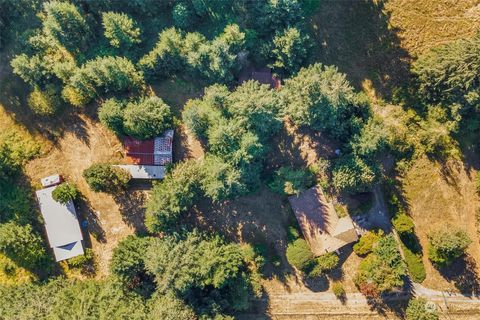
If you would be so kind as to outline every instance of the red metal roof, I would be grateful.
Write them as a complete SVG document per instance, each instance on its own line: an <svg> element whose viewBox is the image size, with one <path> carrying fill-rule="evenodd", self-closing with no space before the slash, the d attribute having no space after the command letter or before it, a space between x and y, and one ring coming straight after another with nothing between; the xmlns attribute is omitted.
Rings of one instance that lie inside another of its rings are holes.
<svg viewBox="0 0 480 320"><path fill-rule="evenodd" d="M128 162L133 164L148 165L164 165L172 162L173 130L167 130L163 135L155 138L142 141L131 137L126 137L124 140L124 147Z"/></svg>

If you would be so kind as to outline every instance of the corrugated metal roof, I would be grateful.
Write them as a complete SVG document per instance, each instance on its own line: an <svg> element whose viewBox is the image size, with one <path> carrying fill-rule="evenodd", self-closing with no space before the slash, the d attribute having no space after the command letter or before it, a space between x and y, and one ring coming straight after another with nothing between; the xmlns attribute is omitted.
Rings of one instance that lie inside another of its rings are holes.
<svg viewBox="0 0 480 320"><path fill-rule="evenodd" d="M165 166L149 165L115 165L127 171L131 174L133 179L149 179L147 180L163 179L165 175Z"/></svg>
<svg viewBox="0 0 480 320"><path fill-rule="evenodd" d="M172 156L173 144L173 137L174 133L173 130L168 130L161 136L147 140L138 140L131 137L126 137L124 140L124 145L127 157L130 163L141 165L164 165L172 162L173 158Z"/></svg>
<svg viewBox="0 0 480 320"><path fill-rule="evenodd" d="M54 200L52 196L52 191L58 186L54 186L37 191L36 194L42 215L44 219L47 235L50 245L54 250L57 261L59 261L70 258L83 253L83 245L80 243L81 250L76 247L76 249L72 251L62 247L82 241L83 239L75 209L72 200L66 204L62 204ZM55 249L60 247L63 251L61 256L56 256L59 251Z"/></svg>

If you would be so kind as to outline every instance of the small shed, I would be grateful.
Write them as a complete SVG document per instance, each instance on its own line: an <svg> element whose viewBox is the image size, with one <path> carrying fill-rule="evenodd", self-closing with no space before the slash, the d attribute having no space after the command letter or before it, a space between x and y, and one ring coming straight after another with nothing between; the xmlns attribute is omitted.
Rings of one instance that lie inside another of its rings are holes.
<svg viewBox="0 0 480 320"><path fill-rule="evenodd" d="M83 238L74 205L72 201L62 204L54 200L52 196L53 190L58 186L53 186L37 191L36 193L41 213L43 217L49 243L55 255L56 261L60 261L84 254L83 243Z"/></svg>
<svg viewBox="0 0 480 320"><path fill-rule="evenodd" d="M116 165L116 167L122 168L130 173L133 179L154 180L163 179L165 175L165 166L145 165Z"/></svg>
<svg viewBox="0 0 480 320"><path fill-rule="evenodd" d="M289 197L289 201L296 217L303 234L313 253L318 256L330 252L334 252L347 245L358 240L358 235L352 220L349 216L339 218L332 204L328 202L320 186L315 186L295 196Z"/></svg>

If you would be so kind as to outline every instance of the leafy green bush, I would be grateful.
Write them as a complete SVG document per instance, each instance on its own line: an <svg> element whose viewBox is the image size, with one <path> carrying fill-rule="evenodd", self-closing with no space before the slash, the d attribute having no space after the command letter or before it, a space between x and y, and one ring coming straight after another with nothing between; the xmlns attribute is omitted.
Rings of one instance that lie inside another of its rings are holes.
<svg viewBox="0 0 480 320"><path fill-rule="evenodd" d="M90 248L86 248L83 255L80 255L67 260L68 265L72 268L83 268L87 265L92 263L94 259L94 254L92 249Z"/></svg>
<svg viewBox="0 0 480 320"><path fill-rule="evenodd" d="M365 161L359 157L350 155L348 155L339 159L336 163L333 169L332 178L333 185L337 190L354 194L355 193L369 191L374 183L379 177L379 169L376 163Z"/></svg>
<svg viewBox="0 0 480 320"><path fill-rule="evenodd" d="M383 236L384 235L382 230L380 230L376 232L374 231L369 231L363 235L361 237L359 241L353 247L354 252L358 255L360 256L364 256L372 252L374 248L378 243L379 241Z"/></svg>
<svg viewBox="0 0 480 320"><path fill-rule="evenodd" d="M308 272L308 276L311 277L318 277L332 270L338 265L339 261L339 257L336 253L330 252L332 253L327 253L315 258L310 271Z"/></svg>
<svg viewBox="0 0 480 320"><path fill-rule="evenodd" d="M301 68L307 59L308 52L311 47L310 39L301 29L295 28L288 28L274 37L273 42L272 55L274 62L271 67L278 69L289 75L293 74Z"/></svg>
<svg viewBox="0 0 480 320"><path fill-rule="evenodd" d="M125 130L124 129L124 106L125 108L124 102L116 99L109 99L102 103L98 111L98 116L101 123L114 132L118 135L124 134Z"/></svg>
<svg viewBox="0 0 480 320"><path fill-rule="evenodd" d="M397 232L401 234L406 234L410 233L410 234L414 232L414 224L412 219L408 215L404 213L402 213L395 215L392 219L392 223Z"/></svg>
<svg viewBox="0 0 480 320"><path fill-rule="evenodd" d="M429 304L427 300L423 298L415 298L410 300L408 306L406 310L406 320L438 320L439 318L438 312L436 308L435 304L431 303Z"/></svg>
<svg viewBox="0 0 480 320"><path fill-rule="evenodd" d="M338 281L334 281L332 285L332 290L335 296L339 299L345 299L346 293L342 283Z"/></svg>
<svg viewBox="0 0 480 320"><path fill-rule="evenodd" d="M76 199L78 195L78 191L75 185L64 182L55 188L52 193L52 198L56 201L60 203L65 204Z"/></svg>
<svg viewBox="0 0 480 320"><path fill-rule="evenodd" d="M289 263L296 268L301 271L307 271L311 267L314 262L314 257L307 242L303 239L300 238L287 245L286 256Z"/></svg>
<svg viewBox="0 0 480 320"><path fill-rule="evenodd" d="M284 195L298 195L302 191L310 187L314 184L314 176L310 171L303 169L296 170L292 168L286 167L282 167L276 171L273 180L269 185L272 191Z"/></svg>
<svg viewBox="0 0 480 320"><path fill-rule="evenodd" d="M402 250L404 254L405 262L408 268L409 274L414 282L418 283L422 283L426 278L426 271L423 262L421 253L415 253L402 243Z"/></svg>
<svg viewBox="0 0 480 320"><path fill-rule="evenodd" d="M126 14L122 13L108 12L104 12L102 15L102 24L105 30L104 35L109 41L112 46L118 48L124 47L128 48L136 44L140 43L140 30L137 26L133 19Z"/></svg>
<svg viewBox="0 0 480 320"><path fill-rule="evenodd" d="M429 245L429 259L435 264L441 266L450 264L455 260L463 255L467 247L470 245L471 241L466 232L457 228L450 226L448 226L430 233L428 236L430 244Z"/></svg>
<svg viewBox="0 0 480 320"><path fill-rule="evenodd" d="M90 187L93 191L97 192L101 192L114 193L124 189L131 178L131 175L125 170L118 167L113 166L109 164L93 164L88 168L83 171L83 176Z"/></svg>
<svg viewBox="0 0 480 320"><path fill-rule="evenodd" d="M53 86L49 86L44 90L40 90L37 86L29 95L28 100L28 104L34 113L45 116L50 116L54 114L59 109L60 103L60 98L58 94Z"/></svg>

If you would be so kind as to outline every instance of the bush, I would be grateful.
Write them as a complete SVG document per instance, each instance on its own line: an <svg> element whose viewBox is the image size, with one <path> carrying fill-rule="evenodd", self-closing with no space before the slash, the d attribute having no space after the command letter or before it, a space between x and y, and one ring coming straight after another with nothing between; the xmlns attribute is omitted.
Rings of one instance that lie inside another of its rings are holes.
<svg viewBox="0 0 480 320"><path fill-rule="evenodd" d="M296 268L301 271L305 271L309 269L314 261L314 257L307 242L303 239L298 239L293 242L287 245L286 256L289 263Z"/></svg>
<svg viewBox="0 0 480 320"><path fill-rule="evenodd" d="M421 298L415 298L410 300L408 306L406 310L406 320L439 320L438 312L436 308L436 305L432 303L428 303L427 299Z"/></svg>
<svg viewBox="0 0 480 320"><path fill-rule="evenodd" d="M346 293L342 283L337 281L332 284L332 290L335 296L339 299L344 299L346 295Z"/></svg>
<svg viewBox="0 0 480 320"><path fill-rule="evenodd" d="M86 248L83 255L80 255L67 260L69 267L78 269L86 267L87 265L92 263L94 259L94 254L91 248Z"/></svg>
<svg viewBox="0 0 480 320"><path fill-rule="evenodd" d="M339 261L339 257L336 253L330 252L332 253L327 253L320 256L314 259L313 267L312 268L309 272L309 277L318 277L325 273L330 271L332 270L338 265Z"/></svg>
<svg viewBox="0 0 480 320"><path fill-rule="evenodd" d="M430 244L429 247L429 259L435 264L442 266L451 264L455 260L464 254L466 248L470 245L471 241L465 231L448 226L442 229L431 232L428 236Z"/></svg>
<svg viewBox="0 0 480 320"><path fill-rule="evenodd" d="M296 170L292 168L286 167L282 167L276 171L273 180L269 185L272 191L284 195L298 195L302 191L314 184L314 178L313 174L309 171L304 169Z"/></svg>
<svg viewBox="0 0 480 320"><path fill-rule="evenodd" d="M113 47L120 48L124 47L128 48L136 44L140 43L140 29L136 25L136 24L127 14L121 13L107 12L102 13L102 24L105 30L105 36Z"/></svg>
<svg viewBox="0 0 480 320"><path fill-rule="evenodd" d="M61 184L54 189L52 193L52 198L56 201L62 204L65 204L76 199L78 195L78 191L76 187L72 184L66 183L66 182Z"/></svg>
<svg viewBox="0 0 480 320"><path fill-rule="evenodd" d="M91 189L96 192L103 192L114 193L124 189L131 178L131 175L125 170L118 167L115 167L109 164L95 164L84 170L83 175Z"/></svg>
<svg viewBox="0 0 480 320"><path fill-rule="evenodd" d="M408 215L404 213L400 213L400 214L395 215L393 219L392 218L392 223L397 232L401 234L413 234L414 230L414 225L413 221Z"/></svg>
<svg viewBox="0 0 480 320"><path fill-rule="evenodd" d="M410 275L413 281L417 283L422 283L426 278L426 271L423 262L421 253L415 253L402 243L402 249L404 254L405 262L407 266Z"/></svg>
<svg viewBox="0 0 480 320"><path fill-rule="evenodd" d="M54 87L48 86L45 90L41 90L37 87L31 92L28 98L28 104L34 113L44 116L50 116L54 114L59 109L60 103L60 99Z"/></svg>
<svg viewBox="0 0 480 320"><path fill-rule="evenodd" d="M360 256L364 256L372 252L374 248L382 237L383 237L383 231L381 230L376 232L374 231L369 231L363 235L361 237L359 241L353 247L354 252L358 255Z"/></svg>
<svg viewBox="0 0 480 320"><path fill-rule="evenodd" d="M116 99L109 99L102 103L98 111L98 116L101 123L114 132L119 135L124 133L124 129L123 124L124 120L123 116L124 112L124 103Z"/></svg>

